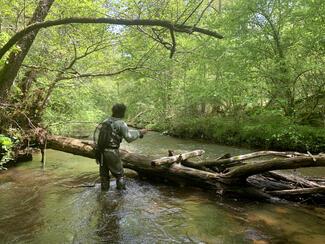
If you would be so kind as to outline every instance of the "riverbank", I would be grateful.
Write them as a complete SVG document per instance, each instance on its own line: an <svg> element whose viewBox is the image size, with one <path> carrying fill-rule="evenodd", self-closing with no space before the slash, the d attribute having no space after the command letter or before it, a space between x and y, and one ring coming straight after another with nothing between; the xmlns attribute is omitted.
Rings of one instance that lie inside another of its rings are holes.
<svg viewBox="0 0 325 244"><path fill-rule="evenodd" d="M225 145L238 146L257 149L266 149L286 151L293 151L317 153L325 151L325 129L321 128L295 124L289 121L278 118L266 118L263 120L254 118L244 119L239 119L219 117L197 117L195 118L187 118L175 119L169 123L161 124L153 124L148 127L161 132L165 131L170 135L183 138L203 139L211 142Z"/></svg>
<svg viewBox="0 0 325 244"><path fill-rule="evenodd" d="M295 151L304 152L308 151L315 154L321 152L325 152L325 127L315 127L308 125L299 125L282 116L267 116L252 116L244 118L232 117L193 117L189 118L183 117L176 117L168 122L164 122L163 120L151 122L135 121L130 124L134 127L139 128L146 128L176 137L187 139L200 139L208 142L231 146L237 146L255 150L262 149L266 149L284 151ZM89 138L97 124L93 123L73 124L65 124L64 126L50 128L52 133L66 136L82 138Z"/></svg>

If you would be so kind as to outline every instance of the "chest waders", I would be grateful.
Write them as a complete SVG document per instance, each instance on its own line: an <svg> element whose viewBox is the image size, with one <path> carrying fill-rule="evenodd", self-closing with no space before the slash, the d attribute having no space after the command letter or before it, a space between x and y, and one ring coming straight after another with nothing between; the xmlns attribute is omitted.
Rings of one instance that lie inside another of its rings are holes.
<svg viewBox="0 0 325 244"><path fill-rule="evenodd" d="M120 157L119 153L119 149L114 149L106 148L102 154L102 159L100 167L100 171L102 190L106 191L109 189L110 177L110 172L116 179L116 185L117 189L125 189L125 186L123 178L124 174L123 166Z"/></svg>
<svg viewBox="0 0 325 244"><path fill-rule="evenodd" d="M116 185L117 189L125 189L125 186L123 178L124 172L122 163L120 158L119 151L119 146L123 138L119 134L118 128L114 127L114 121L108 121L110 120L102 122L105 123L111 127L110 134L105 139L107 143L103 146L102 144L101 149L96 157L99 165L99 170L101 181L101 191L108 191L110 186L110 172L116 179ZM102 125L99 129L99 135L101 132L100 130L104 128ZM94 141L98 142L98 139ZM100 138L100 135L97 137Z"/></svg>

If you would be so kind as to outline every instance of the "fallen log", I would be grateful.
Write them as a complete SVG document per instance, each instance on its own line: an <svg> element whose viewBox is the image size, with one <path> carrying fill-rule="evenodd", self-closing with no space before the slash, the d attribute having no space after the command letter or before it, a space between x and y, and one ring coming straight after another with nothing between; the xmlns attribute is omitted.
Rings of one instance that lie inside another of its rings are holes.
<svg viewBox="0 0 325 244"><path fill-rule="evenodd" d="M195 185L204 188L214 189L219 194L231 193L244 196L250 196L269 199L273 196L284 198L291 197L294 193L289 190L296 190L301 189L301 195L311 195L316 194L324 196L321 199L325 201L323 188L325 185L308 180L302 180L302 176L297 180L293 177L281 175L273 172L274 170L287 169L291 169L303 167L321 167L325 166L325 155L322 154L310 156L306 154L276 152L267 153L267 152L251 154L243 159L258 155L264 156L267 154L281 156L281 158L271 159L248 163L233 167L231 163L227 173L220 173L208 171L199 161L193 164L201 166L198 168L192 167L193 163L186 164L186 159L195 156L202 155L203 151L199 150L178 155L165 157L158 159L150 155L144 155L130 152L120 148L120 155L125 167L136 171L140 176L144 176L148 178L166 180L183 184ZM54 149L78 155L94 158L93 146L91 142L70 138L58 136L48 136L48 148ZM272 171L268 177L261 175L270 171ZM247 179L255 176L255 182ZM305 189L314 189L305 194ZM217 159L220 160L230 160L228 159ZM293 185L296 181L297 185ZM288 194L284 193L288 190ZM287 156L292 154L292 157Z"/></svg>
<svg viewBox="0 0 325 244"><path fill-rule="evenodd" d="M264 174L263 175L269 176L273 178L281 181L290 182L298 186L303 187L320 187L320 185L315 182L305 179L299 176L295 175L284 174L279 172L278 172L271 171Z"/></svg>
<svg viewBox="0 0 325 244"><path fill-rule="evenodd" d="M245 179L249 176L264 173L270 171L284 169L293 169L305 167L325 167L325 157L321 155L318 156L311 157L309 156L304 156L291 158L281 159L275 159L267 160L253 164L247 164L233 169L227 173L222 176L225 178L234 179L238 178Z"/></svg>
<svg viewBox="0 0 325 244"><path fill-rule="evenodd" d="M291 184L290 183L290 182L281 181L274 179L275 178L265 176L265 174L259 174L261 175L256 175L250 176L247 180L247 182L257 188L262 189L267 192L268 191L284 190L291 189L295 189L295 186Z"/></svg>
<svg viewBox="0 0 325 244"><path fill-rule="evenodd" d="M137 171L140 174L152 178L165 178L177 182L182 179L192 180L199 184L214 186L214 179L216 179L216 174L208 172L187 167L180 164L174 164L167 168L163 167L152 167L151 162L157 159L149 155L144 155L133 153L123 149L120 149L120 156L123 162L124 167ZM84 141L76 139L59 136L48 136L48 148L53 149L91 158L95 158L92 143L88 141Z"/></svg>
<svg viewBox="0 0 325 244"><path fill-rule="evenodd" d="M211 160L207 160L203 162L199 163L203 166L221 166L230 165L236 162L241 161L253 159L258 157L269 156L287 157L292 158L290 157L301 156L308 156L310 155L296 152L286 152L268 151L260 151L247 154L232 157L224 159L220 158L215 159Z"/></svg>
<svg viewBox="0 0 325 244"><path fill-rule="evenodd" d="M295 196L299 195L300 196L304 195L319 194L325 194L325 186L318 186L320 187L306 188L292 189L288 190L272 191L271 191L266 192L272 195L281 196L295 195Z"/></svg>
<svg viewBox="0 0 325 244"><path fill-rule="evenodd" d="M204 150L194 150L196 151L187 152L182 154L165 157L159 158L161 159L156 159L151 162L152 167L153 166L170 165L176 162L179 162L184 161L190 158L203 155L204 154Z"/></svg>
<svg viewBox="0 0 325 244"><path fill-rule="evenodd" d="M201 170L213 173L215 173L219 171L203 166L202 166L198 163L192 159L192 160L189 161L189 160L182 161L181 164L185 166Z"/></svg>
<svg viewBox="0 0 325 244"><path fill-rule="evenodd" d="M210 172L216 172L220 173L225 171L227 167L233 167L231 166L241 165L242 163L241 161L233 162L235 163L225 164L227 165L222 164L215 166L206 166L205 167L204 162L208 162L206 161L199 160L201 161L199 161L191 159L192 160L188 160L182 161L182 163L183 165L194 168L204 170ZM216 161L223 159L229 158L232 156L228 153L227 153L213 160Z"/></svg>

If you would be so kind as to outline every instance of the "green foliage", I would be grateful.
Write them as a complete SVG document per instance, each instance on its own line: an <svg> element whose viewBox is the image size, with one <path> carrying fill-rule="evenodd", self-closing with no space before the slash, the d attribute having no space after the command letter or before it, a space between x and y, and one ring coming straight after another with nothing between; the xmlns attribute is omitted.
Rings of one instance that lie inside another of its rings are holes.
<svg viewBox="0 0 325 244"><path fill-rule="evenodd" d="M4 45L9 39L10 37L8 33L4 32L0 32L0 46ZM1 59L0 62L0 68L1 68L5 61L5 59Z"/></svg>
<svg viewBox="0 0 325 244"><path fill-rule="evenodd" d="M31 49L17 78L10 102L15 106L5 115L23 127L30 122L48 126L53 133L72 135L92 131L94 124L109 114L111 105L121 101L128 105L128 118L131 122L161 130L169 130L179 136L203 138L225 144L248 145L255 147L318 152L324 150L325 92L325 56L324 25L322 16L325 10L325 2L321 0L306 1L300 0L236 0L222 1L221 10L216 3L207 8L209 1L183 1L179 0L165 1L124 1L56 0L47 19L55 19L75 16L156 19L164 19L208 28L222 33L226 38L220 40L200 35L187 35L176 33L176 52L171 60L169 56L172 43L169 30L147 27L121 27L102 25L68 25L41 30ZM16 31L26 24L25 16L30 16L37 2L29 0L24 15L18 15L23 0L8 1L2 0L0 46ZM91 77L97 74L111 73L134 67L138 69L114 75Z"/></svg>
<svg viewBox="0 0 325 244"><path fill-rule="evenodd" d="M195 138L207 139L218 143L230 145L249 146L253 148L284 150L295 150L304 152L308 151L317 153L325 150L325 129L321 128L314 128L307 126L296 125L289 121L283 117L270 117L262 115L259 115L250 120L250 118L240 119L233 117L192 118L184 119L174 122L170 128L163 128L165 129L169 129L171 134L177 136Z"/></svg>
<svg viewBox="0 0 325 244"><path fill-rule="evenodd" d="M8 137L7 137L4 135L0 134L0 171L7 168L3 167L4 164L13 159L12 156L13 151L12 150L14 146L14 142Z"/></svg>
<svg viewBox="0 0 325 244"><path fill-rule="evenodd" d="M107 115L107 111L113 103L113 101L110 102L106 97L108 93L107 88L100 82L98 83L86 85L72 91L67 92L65 89L58 89L54 92L52 100L43 117L45 123L54 134L71 135L86 135L91 131L92 131L96 123L102 121Z"/></svg>

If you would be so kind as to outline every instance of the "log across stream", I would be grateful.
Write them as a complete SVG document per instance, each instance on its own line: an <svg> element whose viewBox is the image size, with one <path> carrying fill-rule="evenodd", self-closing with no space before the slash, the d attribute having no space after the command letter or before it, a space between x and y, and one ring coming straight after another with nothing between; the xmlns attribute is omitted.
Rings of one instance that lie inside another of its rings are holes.
<svg viewBox="0 0 325 244"><path fill-rule="evenodd" d="M168 156L161 158L157 158L153 156L134 153L121 149L120 150L121 157L124 163L124 167L134 170L140 175L148 178L174 182L184 185L188 184L215 190L217 194L242 196L257 199L283 199L295 201L309 201L315 203L325 203L325 186L324 181L320 180L307 179L300 176L286 174L277 170L293 169L305 167L325 167L325 154L315 155L291 152L262 151L236 156L224 155L212 160L197 160L196 157L205 153L202 149L175 155L170 151ZM72 138L57 136L49 136L48 141L48 148L62 151L91 158L94 158L93 147L92 142Z"/></svg>

